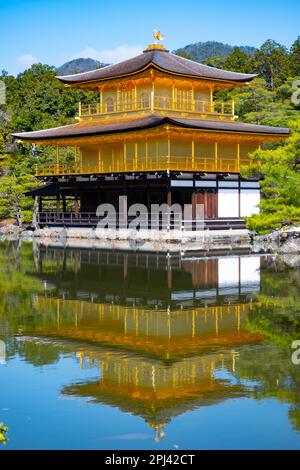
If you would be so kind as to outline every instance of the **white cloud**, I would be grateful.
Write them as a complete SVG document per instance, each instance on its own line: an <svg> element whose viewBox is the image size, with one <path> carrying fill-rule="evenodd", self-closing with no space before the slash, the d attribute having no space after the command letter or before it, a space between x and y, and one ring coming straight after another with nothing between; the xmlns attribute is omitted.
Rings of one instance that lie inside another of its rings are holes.
<svg viewBox="0 0 300 470"><path fill-rule="evenodd" d="M33 64L38 62L38 59L32 55L30 54L26 54L22 55L17 58L17 62L23 66L25 67L29 67Z"/></svg>
<svg viewBox="0 0 300 470"><path fill-rule="evenodd" d="M94 48L88 47L74 55L71 59L82 58L90 58L95 59L103 63L109 64L119 62L133 57L141 53L143 49L142 46L134 46L122 45L112 49L106 49L98 51Z"/></svg>

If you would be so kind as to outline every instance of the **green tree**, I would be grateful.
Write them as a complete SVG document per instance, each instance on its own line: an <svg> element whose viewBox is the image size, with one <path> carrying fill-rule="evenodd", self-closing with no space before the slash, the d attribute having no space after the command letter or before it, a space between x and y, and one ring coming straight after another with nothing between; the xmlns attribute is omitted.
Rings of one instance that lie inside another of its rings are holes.
<svg viewBox="0 0 300 470"><path fill-rule="evenodd" d="M290 72L291 76L299 76L300 74L300 35L292 45L290 50L289 59Z"/></svg>
<svg viewBox="0 0 300 470"><path fill-rule="evenodd" d="M18 226L22 226L23 223L30 223L32 218L32 209L33 203L32 198L29 198L24 195L25 192L31 190L37 184L35 179L32 175L13 176L7 176L0 178L0 219L10 217L14 218Z"/></svg>
<svg viewBox="0 0 300 470"><path fill-rule="evenodd" d="M248 55L238 47L235 47L233 51L226 59L224 63L224 68L235 72L245 73L249 73L250 69L250 60L249 55Z"/></svg>
<svg viewBox="0 0 300 470"><path fill-rule="evenodd" d="M251 165L242 169L242 175L246 177L255 176L261 178L261 185L262 199L260 205L260 213L247 218L247 227L260 233L266 233L270 230L279 228L285 225L299 223L300 219L300 142L300 118L292 124L293 132L290 138L286 142L271 149L264 149L258 150L251 155Z"/></svg>
<svg viewBox="0 0 300 470"><path fill-rule="evenodd" d="M176 50L176 55L186 59L193 60L194 60L191 54L184 50L185 49L181 49L177 51Z"/></svg>
<svg viewBox="0 0 300 470"><path fill-rule="evenodd" d="M266 109L269 105L273 103L275 98L275 93L268 90L267 91L265 79L257 78L248 86L240 89L236 89L232 91L231 96L235 101L236 107L236 111L242 121L243 120L250 122L260 123L260 112ZM247 117L250 113L256 113L257 113L257 117L253 114L248 121Z"/></svg>
<svg viewBox="0 0 300 470"><path fill-rule="evenodd" d="M299 117L299 107L295 105L291 102L291 96L294 91L292 87L293 79L287 79L280 87L273 91L267 88L267 85L264 79L256 78L246 87L236 88L230 91L223 91L216 94L221 101L234 99L235 103L235 111L241 121L250 123L274 126L288 127L289 123Z"/></svg>
<svg viewBox="0 0 300 470"><path fill-rule="evenodd" d="M226 58L222 56L211 56L213 57L209 57L204 63L209 66L217 68L224 68L224 66Z"/></svg>
<svg viewBox="0 0 300 470"><path fill-rule="evenodd" d="M92 92L85 92L78 90L66 89L56 78L56 69L47 65L36 64L16 77L10 75L6 72L2 72L0 79L4 81L6 86L6 104L0 106L0 218L14 217L18 224L30 222L32 206L32 199L24 197L23 192L37 185L32 176L35 163L41 160L46 161L54 158L54 149L45 149L34 157L30 145L16 142L11 136L11 132L27 131L58 126L75 122L74 118L76 114L79 101L85 102L93 100L96 95Z"/></svg>
<svg viewBox="0 0 300 470"><path fill-rule="evenodd" d="M56 73L55 69L47 65L35 64L31 68L20 74L15 78L10 76L5 78L7 94L7 111L11 115L10 124L10 130L26 131L66 124L72 122L77 110L77 105L80 98L80 92L66 89L55 77Z"/></svg>
<svg viewBox="0 0 300 470"><path fill-rule="evenodd" d="M262 78L264 78L269 89L273 90L284 82L288 76L289 72L289 58L287 49L282 45L270 39L268 39L255 54L251 62L251 69L255 72Z"/></svg>

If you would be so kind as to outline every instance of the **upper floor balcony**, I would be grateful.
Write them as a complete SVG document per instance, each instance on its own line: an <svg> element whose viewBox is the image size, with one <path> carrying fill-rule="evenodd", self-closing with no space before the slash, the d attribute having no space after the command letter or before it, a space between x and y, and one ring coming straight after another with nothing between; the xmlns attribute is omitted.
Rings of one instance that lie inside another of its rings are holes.
<svg viewBox="0 0 300 470"><path fill-rule="evenodd" d="M113 119L133 117L150 113L172 116L172 115L195 119L218 120L226 120L230 121L235 119L235 108L234 101L229 102L225 102L191 99L174 99L169 96L159 96L152 94L149 95L145 94L134 100L120 100L109 97L102 101L85 104L79 103L79 116L80 120L101 119Z"/></svg>
<svg viewBox="0 0 300 470"><path fill-rule="evenodd" d="M72 147L65 148L57 146L56 158L46 162L42 161L36 164L35 173L37 177L59 176L113 174L137 172L181 171L188 172L193 171L206 172L239 173L241 166L250 165L248 154L257 148L257 144L251 143L225 142L216 142L212 140L205 142L199 140L181 141L177 138L165 139L152 139L146 140L128 141L112 143L76 146L73 151Z"/></svg>

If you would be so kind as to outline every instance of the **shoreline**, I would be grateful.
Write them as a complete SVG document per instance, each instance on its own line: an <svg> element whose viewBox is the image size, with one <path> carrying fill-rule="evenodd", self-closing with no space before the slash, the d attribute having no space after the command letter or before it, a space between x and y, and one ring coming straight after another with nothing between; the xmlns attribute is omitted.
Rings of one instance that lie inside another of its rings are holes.
<svg viewBox="0 0 300 470"><path fill-rule="evenodd" d="M294 254L300 254L300 227L293 227L274 231L264 235L252 236L250 231L246 229L210 230L201 231L157 230L142 230L118 229L120 230L74 227L70 228L58 227L30 229L26 228L21 229L15 225L10 224L0 227L0 241L26 241L31 242L35 240L40 244L46 246L108 250L172 253L189 253L198 252L202 253L217 252L248 251L253 253Z"/></svg>

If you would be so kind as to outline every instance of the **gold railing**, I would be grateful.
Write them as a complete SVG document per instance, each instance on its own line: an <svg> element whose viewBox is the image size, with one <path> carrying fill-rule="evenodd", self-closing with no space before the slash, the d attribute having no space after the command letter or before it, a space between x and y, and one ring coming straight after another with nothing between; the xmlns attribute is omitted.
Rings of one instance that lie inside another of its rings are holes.
<svg viewBox="0 0 300 470"><path fill-rule="evenodd" d="M108 115L126 112L164 110L202 114L219 114L223 115L234 116L234 102L214 102L198 100L190 100L184 99L178 100L174 100L170 97L166 96L155 96L148 99L141 99L134 101L126 101L105 103L94 102L96 103L85 104L79 103L79 117L85 116Z"/></svg>
<svg viewBox="0 0 300 470"><path fill-rule="evenodd" d="M135 160L125 161L126 160L108 161L100 160L98 164L91 165L87 163L78 164L75 169L75 164L37 164L35 170L36 176L74 175L91 174L99 174L138 171L144 172L149 171L205 171L210 172L214 171L219 172L239 172L240 168L237 160L231 159L220 159L217 161L211 158L183 156L154 156L156 157L140 158Z"/></svg>

